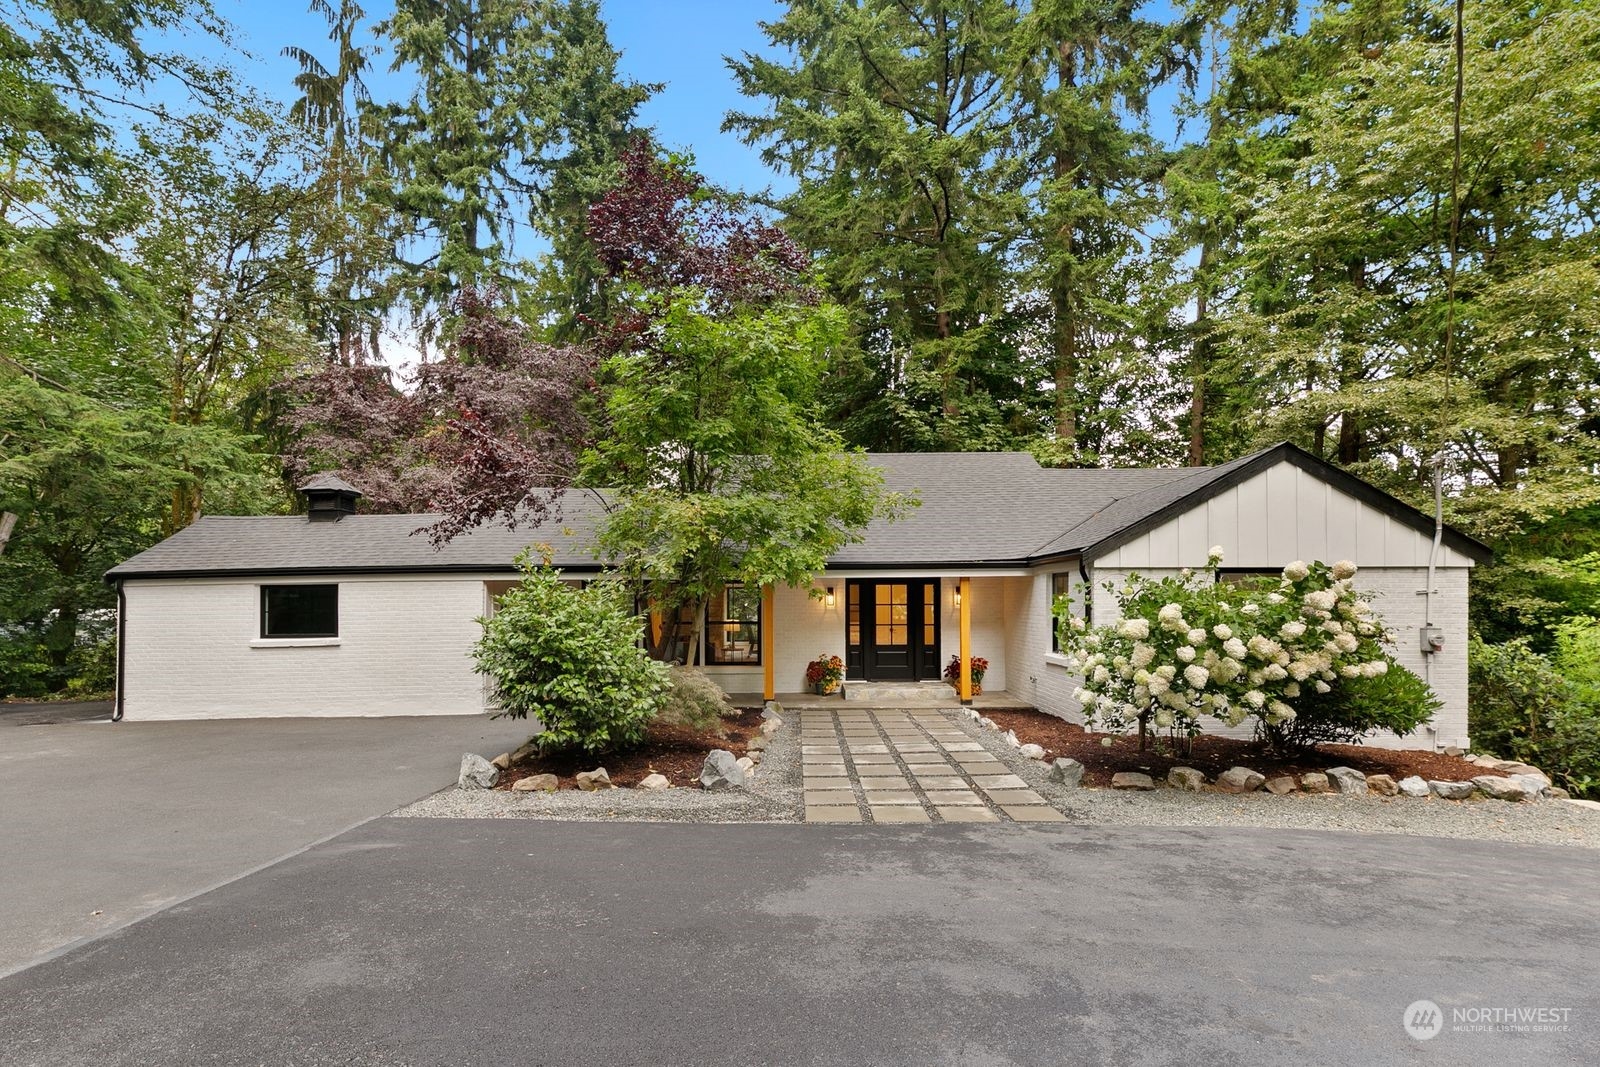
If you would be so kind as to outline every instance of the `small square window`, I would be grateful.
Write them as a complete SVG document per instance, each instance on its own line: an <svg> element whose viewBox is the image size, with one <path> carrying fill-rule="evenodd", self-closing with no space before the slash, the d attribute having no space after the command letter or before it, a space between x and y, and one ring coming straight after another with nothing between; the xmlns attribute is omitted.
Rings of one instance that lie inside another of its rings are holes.
<svg viewBox="0 0 1600 1067"><path fill-rule="evenodd" d="M338 585L291 585L261 586L261 638L325 638L338 636Z"/></svg>

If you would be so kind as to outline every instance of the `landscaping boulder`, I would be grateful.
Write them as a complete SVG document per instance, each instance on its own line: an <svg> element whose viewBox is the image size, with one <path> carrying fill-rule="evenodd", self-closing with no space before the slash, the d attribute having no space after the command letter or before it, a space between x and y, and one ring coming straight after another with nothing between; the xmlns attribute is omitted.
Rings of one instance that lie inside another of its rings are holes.
<svg viewBox="0 0 1600 1067"><path fill-rule="evenodd" d="M665 790L671 788L671 783L665 776L659 773L651 773L638 783L637 789L649 791Z"/></svg>
<svg viewBox="0 0 1600 1067"><path fill-rule="evenodd" d="M1419 776L1414 775L1401 779L1397 784L1397 788L1400 794L1414 798L1427 797L1430 792L1429 784Z"/></svg>
<svg viewBox="0 0 1600 1067"><path fill-rule="evenodd" d="M776 734L781 727L782 721L774 717L766 720L762 722L760 729L761 736L765 738L769 738Z"/></svg>
<svg viewBox="0 0 1600 1067"><path fill-rule="evenodd" d="M1260 789L1265 782L1265 776L1249 768L1237 766L1228 770L1218 777L1216 785L1219 790L1230 793L1248 793Z"/></svg>
<svg viewBox="0 0 1600 1067"><path fill-rule="evenodd" d="M1265 784L1266 790L1275 795L1285 795L1295 792L1297 788L1295 779L1289 774L1268 779Z"/></svg>
<svg viewBox="0 0 1600 1067"><path fill-rule="evenodd" d="M1518 774L1543 774L1539 769L1520 761L1512 760L1501 760L1496 762L1493 768L1502 775L1507 776Z"/></svg>
<svg viewBox="0 0 1600 1067"><path fill-rule="evenodd" d="M1550 780L1542 773L1514 773L1509 775L1510 779L1523 787L1528 799L1535 799L1548 795L1551 787Z"/></svg>
<svg viewBox="0 0 1600 1067"><path fill-rule="evenodd" d="M1473 778L1471 784L1486 796L1496 799L1511 801L1519 801L1527 798L1527 792L1522 784L1510 778L1496 775L1484 775Z"/></svg>
<svg viewBox="0 0 1600 1067"><path fill-rule="evenodd" d="M1327 775L1321 772L1309 772L1302 775L1300 781L1302 789L1308 792L1316 792L1321 793L1331 791L1333 787Z"/></svg>
<svg viewBox="0 0 1600 1067"><path fill-rule="evenodd" d="M1398 794L1399 788L1392 776L1385 774L1376 774L1367 777L1366 781L1369 789L1373 792L1383 796L1394 796Z"/></svg>
<svg viewBox="0 0 1600 1067"><path fill-rule="evenodd" d="M1201 791L1206 782L1206 776L1198 769L1182 766L1171 768L1167 774L1167 784L1185 791L1194 792Z"/></svg>
<svg viewBox="0 0 1600 1067"><path fill-rule="evenodd" d="M458 787L464 789L488 789L496 785L501 769L479 755L472 753L465 753L462 758L458 778Z"/></svg>
<svg viewBox="0 0 1600 1067"><path fill-rule="evenodd" d="M1022 743L1013 730L1008 730L1004 736L1007 743L1014 748L1020 748Z"/></svg>
<svg viewBox="0 0 1600 1067"><path fill-rule="evenodd" d="M492 765L503 771L509 768L512 762L512 758L510 753L506 752L500 754L490 761Z"/></svg>
<svg viewBox="0 0 1600 1067"><path fill-rule="evenodd" d="M580 772L575 776L577 788L584 791L594 791L615 788L606 769L602 767L589 772Z"/></svg>
<svg viewBox="0 0 1600 1067"><path fill-rule="evenodd" d="M1114 774L1111 783L1113 789L1119 789L1149 791L1156 788L1155 783L1149 775L1138 772L1119 772Z"/></svg>
<svg viewBox="0 0 1600 1067"><path fill-rule="evenodd" d="M736 761L736 765L746 774L747 778L755 765L754 761L748 756L741 756Z"/></svg>
<svg viewBox="0 0 1600 1067"><path fill-rule="evenodd" d="M556 775L546 773L527 776L516 781L512 786L512 791L523 792L555 792L559 786L559 779Z"/></svg>
<svg viewBox="0 0 1600 1067"><path fill-rule="evenodd" d="M1458 746L1445 746L1443 750L1445 755L1455 757L1460 757L1465 754L1465 750Z"/></svg>
<svg viewBox="0 0 1600 1067"><path fill-rule="evenodd" d="M978 719L979 724L990 729L998 729L998 725L991 719L987 717L982 717Z"/></svg>
<svg viewBox="0 0 1600 1067"><path fill-rule="evenodd" d="M1544 795L1549 799L1570 800L1571 798L1570 792L1563 788L1553 786L1546 790Z"/></svg>
<svg viewBox="0 0 1600 1067"><path fill-rule="evenodd" d="M1343 766L1331 768L1326 772L1328 777L1340 793L1350 795L1365 795L1368 790L1366 777L1364 773L1349 767Z"/></svg>
<svg viewBox="0 0 1600 1067"><path fill-rule="evenodd" d="M531 739L520 746L511 753L511 763L515 764L538 754L539 746L536 739Z"/></svg>
<svg viewBox="0 0 1600 1067"><path fill-rule="evenodd" d="M1435 780L1430 780L1428 784L1433 793L1443 799L1464 800L1471 796L1475 791L1475 787L1472 782L1466 782Z"/></svg>
<svg viewBox="0 0 1600 1067"><path fill-rule="evenodd" d="M1020 745L1019 753L1026 758L1036 760L1043 760L1045 756L1045 750L1042 746L1031 743Z"/></svg>
<svg viewBox="0 0 1600 1067"><path fill-rule="evenodd" d="M764 753L759 750L750 750L744 758L749 760L753 766L759 766L762 762Z"/></svg>
<svg viewBox="0 0 1600 1067"><path fill-rule="evenodd" d="M745 772L731 752L720 749L710 751L705 760L700 777L702 788L708 791L720 791L733 788L742 788L746 781Z"/></svg>
<svg viewBox="0 0 1600 1067"><path fill-rule="evenodd" d="M1084 766L1078 761L1068 758L1058 758L1052 762L1048 777L1051 782L1058 783L1070 788L1078 787L1081 783L1085 770Z"/></svg>
<svg viewBox="0 0 1600 1067"><path fill-rule="evenodd" d="M775 700L770 700L765 702L761 714L761 718L765 720L777 720L781 725L781 704Z"/></svg>
<svg viewBox="0 0 1600 1067"><path fill-rule="evenodd" d="M748 752L759 752L763 751L767 748L768 744L767 738L763 736L758 736L751 739L746 746Z"/></svg>

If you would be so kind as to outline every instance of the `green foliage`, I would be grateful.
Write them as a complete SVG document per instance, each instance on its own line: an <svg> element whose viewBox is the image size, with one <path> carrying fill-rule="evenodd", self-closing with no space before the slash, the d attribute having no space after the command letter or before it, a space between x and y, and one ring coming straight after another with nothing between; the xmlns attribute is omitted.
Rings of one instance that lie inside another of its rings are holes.
<svg viewBox="0 0 1600 1067"><path fill-rule="evenodd" d="M1305 691L1294 702L1295 718L1279 724L1262 723L1262 733L1279 750L1307 749L1321 743L1358 744L1369 731L1386 730L1405 737L1430 720L1443 705L1426 682L1409 670L1393 663L1386 672L1374 677L1361 676L1342 678L1324 694L1314 689Z"/></svg>
<svg viewBox="0 0 1600 1067"><path fill-rule="evenodd" d="M900 513L907 501L883 490L879 475L815 418L815 394L826 356L842 339L842 315L836 307L780 302L764 308L738 308L713 316L698 299L680 297L662 314L653 350L622 352L605 363L607 433L586 458L585 483L613 487L611 509L599 539L605 553L661 607L688 608L688 617L698 618L708 598L725 585L806 584L841 547L857 541L872 518Z"/></svg>
<svg viewBox="0 0 1600 1067"><path fill-rule="evenodd" d="M576 747L593 754L636 745L661 707L672 683L666 666L650 659L640 646L641 620L632 612L630 595L619 582L598 581L578 590L564 582L559 571L536 564L526 552L518 563L524 569L521 582L499 598L495 615L483 621L484 632L474 649L475 662L494 687L500 715L516 718L537 718L542 725L540 744L549 749Z"/></svg>
<svg viewBox="0 0 1600 1067"><path fill-rule="evenodd" d="M554 259L539 281L540 303L527 308L530 319L547 312L559 317L557 333L564 338L574 327L575 313L599 311L598 273L580 238L584 211L613 176L618 150L633 133L635 111L657 89L620 78L596 0L440 4L425 0L401 0L377 29L393 47L392 71L413 77L415 88L406 102L372 104L367 118L380 137L378 150L387 170L385 198L395 212L400 236L397 284L425 337L432 337L435 316L457 291L471 287L495 290L515 304L531 298L536 266L511 246L515 231L527 226L553 240Z"/></svg>
<svg viewBox="0 0 1600 1067"><path fill-rule="evenodd" d="M1600 708L1600 619L1590 616L1574 616L1555 626L1555 644L1554 661L1557 668L1573 687L1581 701Z"/></svg>
<svg viewBox="0 0 1600 1067"><path fill-rule="evenodd" d="M1578 686L1567 680L1547 658L1530 649L1524 639L1489 645L1474 636L1469 644L1469 732L1475 748L1530 763L1550 774L1555 782L1579 796L1600 797L1600 694L1592 687L1586 670L1595 647L1593 634L1583 634L1566 653L1583 680Z"/></svg>
<svg viewBox="0 0 1600 1067"><path fill-rule="evenodd" d="M687 728L696 732L722 734L724 730L723 719L737 717L738 711L729 702L726 694L715 682L702 672L688 667L670 666L670 685L654 721Z"/></svg>

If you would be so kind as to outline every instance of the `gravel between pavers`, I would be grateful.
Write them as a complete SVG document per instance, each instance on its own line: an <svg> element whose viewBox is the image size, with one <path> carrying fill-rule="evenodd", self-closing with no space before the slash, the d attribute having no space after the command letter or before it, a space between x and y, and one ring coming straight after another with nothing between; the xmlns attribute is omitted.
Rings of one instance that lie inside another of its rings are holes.
<svg viewBox="0 0 1600 1067"><path fill-rule="evenodd" d="M1420 798L1297 793L1280 797L1263 792L1249 794L1189 793L1160 784L1155 791L1141 792L1094 788L1067 788L1048 780L1048 764L1021 756L1000 731L986 729L959 714L960 725L1072 821L1088 825L1191 826L1258 827L1397 834L1600 848L1600 813L1553 800L1516 802L1482 799L1447 801L1436 797Z"/></svg>
<svg viewBox="0 0 1600 1067"><path fill-rule="evenodd" d="M462 790L452 786L390 814L396 817L473 818L528 818L563 821L644 821L718 823L801 822L803 817L798 721L792 715L769 741L753 783L745 789L710 793L695 787L677 787L660 791L617 789L589 792L562 790L552 793L522 793L493 790Z"/></svg>
<svg viewBox="0 0 1600 1067"><path fill-rule="evenodd" d="M1048 780L1048 764L1023 757L997 731L985 729L954 712L949 717L1072 821L1086 825L1227 826L1326 830L1566 845L1600 849L1600 813L1555 801L1521 802L1316 794L1253 794L1187 793L1163 785L1152 793L1064 787ZM792 715L771 742L752 789L714 794L683 787L657 792L621 789L589 793L572 790L530 794L448 788L391 814L398 817L523 818L576 821L660 821L720 823L799 822L803 820L798 724Z"/></svg>

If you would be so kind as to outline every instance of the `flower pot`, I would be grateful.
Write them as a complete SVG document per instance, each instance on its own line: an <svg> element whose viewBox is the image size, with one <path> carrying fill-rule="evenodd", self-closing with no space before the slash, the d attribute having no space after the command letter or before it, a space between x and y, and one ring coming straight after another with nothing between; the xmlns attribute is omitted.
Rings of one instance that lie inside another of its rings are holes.
<svg viewBox="0 0 1600 1067"><path fill-rule="evenodd" d="M830 695L839 691L841 683L837 680L829 682L817 682L814 687L815 693L821 696Z"/></svg>

